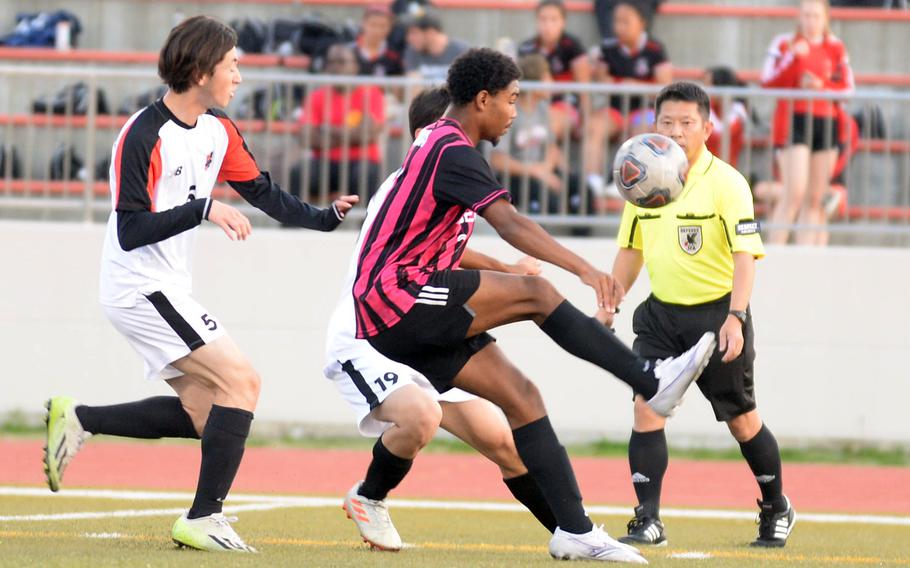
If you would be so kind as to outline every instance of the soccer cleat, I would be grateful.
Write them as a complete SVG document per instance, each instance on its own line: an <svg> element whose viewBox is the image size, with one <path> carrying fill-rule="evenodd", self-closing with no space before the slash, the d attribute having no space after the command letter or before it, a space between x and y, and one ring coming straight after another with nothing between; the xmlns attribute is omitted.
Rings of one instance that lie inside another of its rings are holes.
<svg viewBox="0 0 910 568"><path fill-rule="evenodd" d="M647 560L641 556L637 549L613 539L603 530L602 526L594 526L591 532L579 535L568 533L557 527L549 543L549 552L552 557L559 560L592 560L638 564L648 564Z"/></svg>
<svg viewBox="0 0 910 568"><path fill-rule="evenodd" d="M44 468L48 484L51 491L57 492L60 488L64 471L70 462L91 434L84 431L75 411L78 402L73 398L66 396L57 396L46 401L46 445L44 449Z"/></svg>
<svg viewBox="0 0 910 568"><path fill-rule="evenodd" d="M757 500L760 510L757 522L759 526L758 538L750 545L754 547L784 547L795 523L795 512L788 498L783 496L787 508L776 513L773 509L772 504Z"/></svg>
<svg viewBox="0 0 910 568"><path fill-rule="evenodd" d="M402 547L401 538L393 524L385 500L372 500L357 494L362 482L357 482L349 491L345 497L343 507L347 515L356 525L364 541L369 544L371 548L383 551L399 551Z"/></svg>
<svg viewBox="0 0 910 568"><path fill-rule="evenodd" d="M657 363L654 370L655 375L659 381L658 392L646 403L658 414L665 417L671 417L678 406L682 403L685 394L690 385L700 376L708 364L716 346L715 334L707 331L694 346L684 353L677 357L664 360Z"/></svg>
<svg viewBox="0 0 910 568"><path fill-rule="evenodd" d="M222 513L218 513L194 519L188 519L185 512L174 524L172 530L172 541L180 547L187 547L201 550L217 552L240 552L253 553L258 552L255 548L246 544L229 524L237 521L237 517L225 517Z"/></svg>
<svg viewBox="0 0 910 568"><path fill-rule="evenodd" d="M646 514L645 510L641 505L635 508L635 516L627 525L627 534L619 539L619 541L626 544L638 546L642 545L647 546L667 546L667 540L665 535L663 523L658 519Z"/></svg>

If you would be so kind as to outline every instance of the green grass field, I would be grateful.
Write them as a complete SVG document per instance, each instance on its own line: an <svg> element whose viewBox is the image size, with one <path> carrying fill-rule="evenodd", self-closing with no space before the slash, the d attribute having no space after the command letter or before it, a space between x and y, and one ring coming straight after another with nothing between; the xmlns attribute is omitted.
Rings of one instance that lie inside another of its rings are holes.
<svg viewBox="0 0 910 568"><path fill-rule="evenodd" d="M177 549L169 539L169 529L177 514L165 511L153 516L103 517L104 512L178 509L187 505L187 501L110 499L30 496L0 496L0 519L12 516L94 512L97 518L49 520L0 520L0 567L40 566L44 567L167 566L393 566L426 568L460 566L553 566L546 550L548 534L525 513L424 509L393 507L393 517L405 541L411 545L400 553L375 553L360 543L355 527L344 515L339 505L314 507L290 506L263 511L243 510L235 527L248 542L261 550L254 556L216 554ZM670 547L644 551L652 566L761 567L816 566L910 566L910 527L835 523L798 522L786 550L757 550L746 546L757 530L751 521L667 518ZM622 534L626 517L594 516L595 522L603 523L612 535Z"/></svg>

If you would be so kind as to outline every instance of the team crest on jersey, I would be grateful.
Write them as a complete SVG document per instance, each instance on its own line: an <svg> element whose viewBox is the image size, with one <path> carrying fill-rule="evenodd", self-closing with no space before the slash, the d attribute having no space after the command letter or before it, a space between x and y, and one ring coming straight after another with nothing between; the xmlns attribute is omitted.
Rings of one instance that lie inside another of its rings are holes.
<svg viewBox="0 0 910 568"><path fill-rule="evenodd" d="M208 170L211 165L213 161L213 157L214 153L213 151L207 155L204 170Z"/></svg>
<svg viewBox="0 0 910 568"><path fill-rule="evenodd" d="M678 234L679 244L683 251L690 255L694 255L701 250L703 242L702 230L702 226L678 226Z"/></svg>
<svg viewBox="0 0 910 568"><path fill-rule="evenodd" d="M636 60L635 69L635 74L639 77L646 77L649 72L649 68L647 58L641 57Z"/></svg>

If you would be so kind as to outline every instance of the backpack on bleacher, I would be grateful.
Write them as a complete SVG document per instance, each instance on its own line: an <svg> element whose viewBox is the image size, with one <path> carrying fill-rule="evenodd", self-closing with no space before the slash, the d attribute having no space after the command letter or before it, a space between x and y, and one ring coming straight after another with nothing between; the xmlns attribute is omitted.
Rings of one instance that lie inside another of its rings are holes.
<svg viewBox="0 0 910 568"><path fill-rule="evenodd" d="M884 139L888 139L887 124L882 110L879 105L872 103L867 103L859 110L852 114L856 121L859 133L861 138Z"/></svg>
<svg viewBox="0 0 910 568"><path fill-rule="evenodd" d="M0 38L0 45L15 47L55 47L57 24L63 21L69 22L70 45L74 47L77 45L77 38L82 29L80 20L71 12L64 10L58 10L51 12L29 13L20 13L16 15L16 25L13 32Z"/></svg>
<svg viewBox="0 0 910 568"><path fill-rule="evenodd" d="M289 92L281 84L272 84L271 86L258 88L241 99L234 108L231 115L240 120L247 119L283 121L292 119L296 109L300 107L304 94L303 86L297 85L292 85Z"/></svg>
<svg viewBox="0 0 910 568"><path fill-rule="evenodd" d="M79 82L65 86L53 96L41 96L33 101L32 109L33 113L47 113L49 108L51 114L60 115L66 115L68 110L74 115L88 115L89 103L89 89L87 83ZM96 113L100 115L106 115L110 113L105 92L101 89L97 89L96 108Z"/></svg>
<svg viewBox="0 0 910 568"><path fill-rule="evenodd" d="M237 48L246 53L262 53L265 49L269 31L268 27L264 21L258 18L241 18L230 21L230 25L235 31L238 37Z"/></svg>
<svg viewBox="0 0 910 568"><path fill-rule="evenodd" d="M74 146L60 143L54 151L51 157L49 165L49 175L51 180L80 180L85 178L84 163L81 157L77 154Z"/></svg>
<svg viewBox="0 0 910 568"><path fill-rule="evenodd" d="M151 105L166 94L167 90L167 86L161 85L153 89L145 91L137 95L128 97L125 99L118 109L120 115L131 115L141 109Z"/></svg>
<svg viewBox="0 0 910 568"><path fill-rule="evenodd" d="M10 168L10 175L11 179L20 179L22 176L22 168L21 161L19 157L17 149L13 146L9 146L11 159L8 165L7 160L7 146L0 145L0 179L5 179L7 175L7 168Z"/></svg>

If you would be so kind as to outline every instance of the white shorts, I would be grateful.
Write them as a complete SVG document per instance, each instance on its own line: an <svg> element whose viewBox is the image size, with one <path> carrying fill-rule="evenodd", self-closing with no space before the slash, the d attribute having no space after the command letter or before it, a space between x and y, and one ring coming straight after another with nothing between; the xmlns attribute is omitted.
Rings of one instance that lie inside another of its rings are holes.
<svg viewBox="0 0 910 568"><path fill-rule="evenodd" d="M164 292L159 291L146 294L137 293L136 305L130 307L103 306L105 313L114 326L127 340L143 359L146 380L170 379L181 376L182 372L171 366L173 362L187 355L196 349L221 337L225 332L223 325L202 306L185 293Z"/></svg>
<svg viewBox="0 0 910 568"><path fill-rule="evenodd" d="M325 376L329 378L355 412L359 432L366 437L378 437L394 424L375 419L372 413L388 396L405 385L415 384L421 388L435 400L439 402L459 403L477 399L476 396L456 388L440 394L423 375L407 366L389 359L378 352L365 340L356 340L364 345L360 354L345 361L334 361L324 369Z"/></svg>

